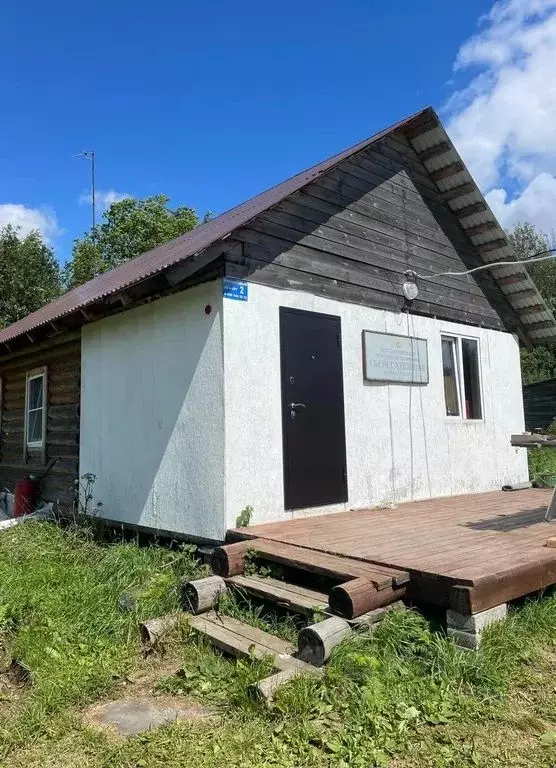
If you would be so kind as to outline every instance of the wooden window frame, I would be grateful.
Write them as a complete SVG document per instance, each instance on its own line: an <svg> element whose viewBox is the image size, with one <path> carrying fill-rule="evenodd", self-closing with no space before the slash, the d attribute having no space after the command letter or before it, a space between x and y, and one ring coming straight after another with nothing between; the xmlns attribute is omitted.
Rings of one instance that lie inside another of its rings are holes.
<svg viewBox="0 0 556 768"><path fill-rule="evenodd" d="M46 434L47 412L47 394L48 390L47 373L47 366L43 366L27 371L25 385L25 401L24 424L24 433L23 438L24 446L24 460L26 461L30 452L38 454L41 454L44 464L44 458L46 454ZM43 377L43 403L42 410L43 412L41 441L29 443L28 438L29 402L29 383L33 378Z"/></svg>

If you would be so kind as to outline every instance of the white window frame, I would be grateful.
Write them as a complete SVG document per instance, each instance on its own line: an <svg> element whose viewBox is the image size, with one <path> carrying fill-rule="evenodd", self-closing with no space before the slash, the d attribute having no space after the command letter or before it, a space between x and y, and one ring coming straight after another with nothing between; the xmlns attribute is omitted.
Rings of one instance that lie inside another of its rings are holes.
<svg viewBox="0 0 556 768"><path fill-rule="evenodd" d="M47 372L46 367L41 367L28 372L26 376L25 395L24 443L26 453L27 449L38 450L44 450L45 442L47 401L46 403L47 391ZM42 423L41 440L28 441L29 411L29 400L30 382L38 378L42 378L42 415Z"/></svg>
<svg viewBox="0 0 556 768"><path fill-rule="evenodd" d="M462 335L447 331L441 333L441 348L443 340L450 340L455 342L456 387L459 411L459 415L450 415L446 413L446 400L443 395L443 404L445 417L450 421L469 423L482 423L485 419L485 405L483 387L481 348L480 339L474 336ZM477 345L478 367L478 384L480 400L481 418L470 418L465 415L464 382L462 343L463 340L474 341Z"/></svg>

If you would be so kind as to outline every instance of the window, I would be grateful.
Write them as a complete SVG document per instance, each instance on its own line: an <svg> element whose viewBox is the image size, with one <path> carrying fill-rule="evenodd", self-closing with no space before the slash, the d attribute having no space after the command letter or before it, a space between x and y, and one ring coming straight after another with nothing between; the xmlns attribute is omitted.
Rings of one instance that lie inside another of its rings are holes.
<svg viewBox="0 0 556 768"><path fill-rule="evenodd" d="M43 369L40 373L29 373L27 377L26 400L26 446L29 448L42 448L44 440L45 412L45 394L46 374Z"/></svg>
<svg viewBox="0 0 556 768"><path fill-rule="evenodd" d="M457 340L453 338L442 337L442 355L446 412L447 416L460 416L459 401L458 370L457 357Z"/></svg>
<svg viewBox="0 0 556 768"><path fill-rule="evenodd" d="M441 340L446 415L468 419L482 419L482 411L480 373L478 340L474 339L448 336L442 336Z"/></svg>

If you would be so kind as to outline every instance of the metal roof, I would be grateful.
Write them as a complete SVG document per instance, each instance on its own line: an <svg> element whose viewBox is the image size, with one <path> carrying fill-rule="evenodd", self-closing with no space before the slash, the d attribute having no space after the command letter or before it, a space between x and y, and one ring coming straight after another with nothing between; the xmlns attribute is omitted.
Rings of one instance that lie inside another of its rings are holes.
<svg viewBox="0 0 556 768"><path fill-rule="evenodd" d="M397 130L406 135L426 166L449 205L474 245L481 246L481 257L485 262L516 258L503 231L466 168L433 109L429 107L277 185L191 231L107 272L76 288L0 332L0 344L5 344L44 326L83 310L91 305L165 271L216 244L253 219L350 157ZM550 339L556 340L556 322L524 268L518 265L493 270L493 275L523 324L528 339L534 343L543 343Z"/></svg>

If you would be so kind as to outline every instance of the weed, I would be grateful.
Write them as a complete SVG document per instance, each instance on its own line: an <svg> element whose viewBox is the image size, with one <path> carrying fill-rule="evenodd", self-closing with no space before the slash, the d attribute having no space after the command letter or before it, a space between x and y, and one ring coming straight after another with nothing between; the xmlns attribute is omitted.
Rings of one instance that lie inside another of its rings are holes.
<svg viewBox="0 0 556 768"><path fill-rule="evenodd" d="M251 709L254 705L249 689L252 684L272 673L273 663L271 658L258 659L254 657L247 659L240 659L232 663L210 647L202 639L196 638L184 648L183 666L177 674L160 682L157 689L166 693L197 696L213 703L225 704L232 703L239 707Z"/></svg>
<svg viewBox="0 0 556 768"><path fill-rule="evenodd" d="M305 623L298 617L290 613L279 617L275 610L266 610L264 605L254 603L244 591L237 589L221 594L218 603L218 611L223 614L244 621L252 626L275 635L296 644L298 632Z"/></svg>
<svg viewBox="0 0 556 768"><path fill-rule="evenodd" d="M248 505L243 508L239 514L236 519L236 527L240 528L249 526L251 522L254 512L252 505Z"/></svg>
<svg viewBox="0 0 556 768"><path fill-rule="evenodd" d="M279 580L285 580L284 571L283 567L275 563L266 562L265 564L261 563L260 558L260 553L254 549L250 549L245 553L244 562L244 573L248 576L257 576L261 578L273 578Z"/></svg>

